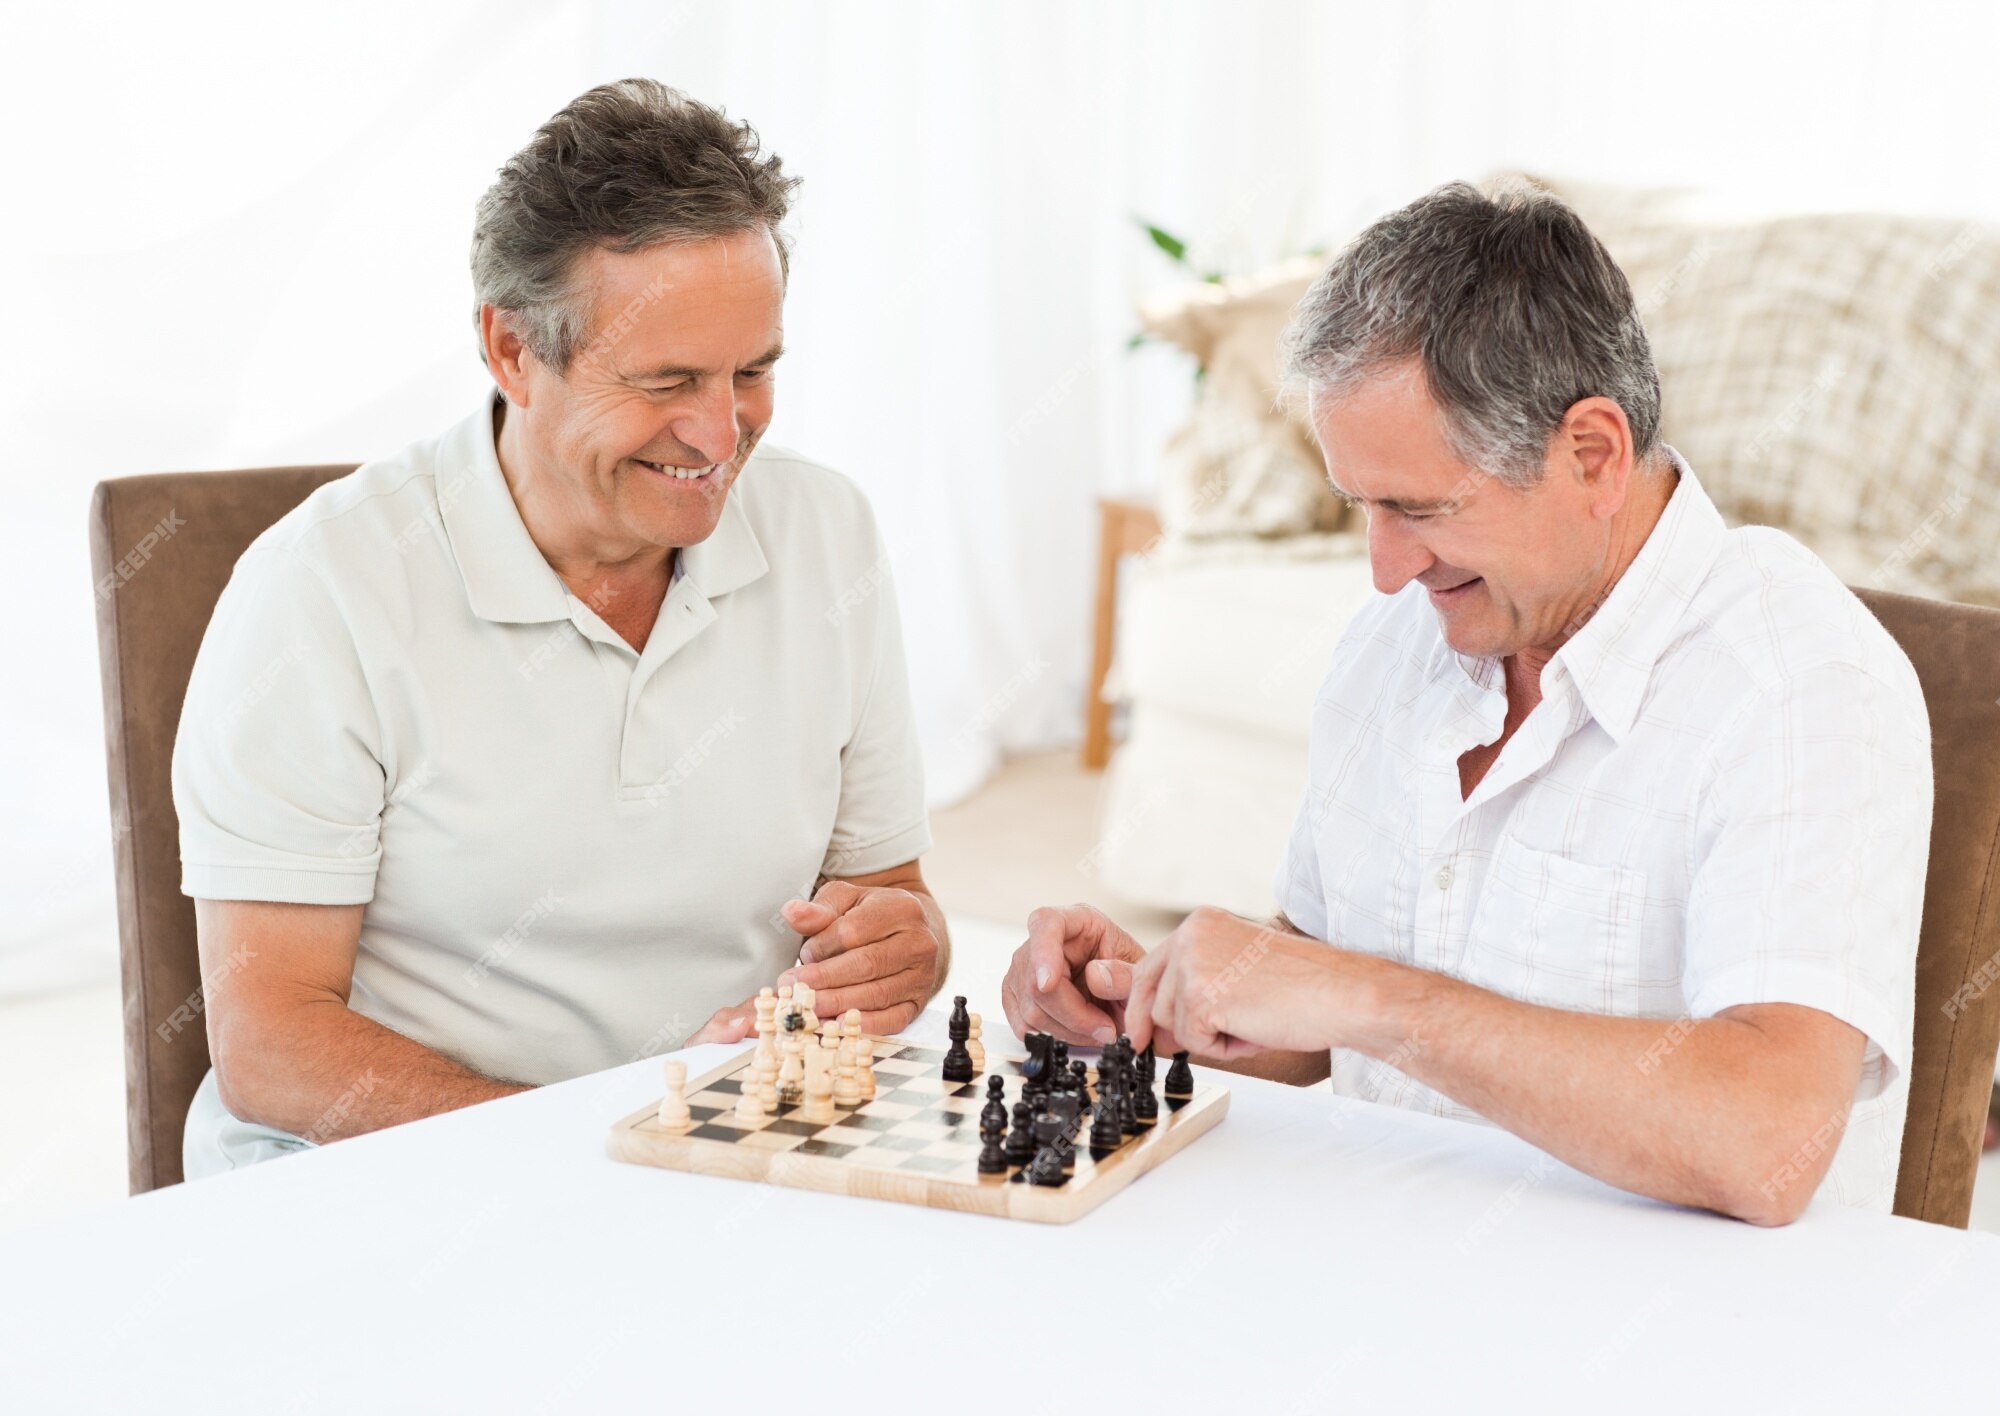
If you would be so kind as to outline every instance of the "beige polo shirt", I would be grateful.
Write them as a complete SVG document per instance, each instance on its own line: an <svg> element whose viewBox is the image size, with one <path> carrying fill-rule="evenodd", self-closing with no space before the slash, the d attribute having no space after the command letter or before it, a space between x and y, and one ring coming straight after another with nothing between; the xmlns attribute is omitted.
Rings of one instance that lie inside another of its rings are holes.
<svg viewBox="0 0 2000 1416"><path fill-rule="evenodd" d="M776 913L824 874L861 875L915 859L931 844L896 604L883 544L863 493L844 476L775 448L759 449L731 489L715 533L687 550L642 654L566 588L529 537L496 460L488 402L455 428L323 487L259 538L239 561L206 633L184 704L173 768L186 894L199 898L365 905L350 1006L362 1014L495 1078L550 1083L674 1047L718 1007L742 1001L795 960L799 940Z"/></svg>

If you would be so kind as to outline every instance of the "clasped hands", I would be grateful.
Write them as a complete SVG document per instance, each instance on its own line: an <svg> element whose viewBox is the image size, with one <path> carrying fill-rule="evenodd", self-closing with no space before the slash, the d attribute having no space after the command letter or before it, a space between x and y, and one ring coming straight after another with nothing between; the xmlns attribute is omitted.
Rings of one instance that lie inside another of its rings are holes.
<svg viewBox="0 0 2000 1416"><path fill-rule="evenodd" d="M1028 918L1028 939L1016 952L1002 986L1003 1008L1016 1035L1044 1031L1075 1044L1101 1046L1123 1033L1140 1049L1151 1043L1161 1053L1183 1051L1224 1062L1269 1051L1322 1051L1339 1044L1338 1006L1343 994L1338 974L1345 955L1316 940L1210 908L1197 909L1150 953L1095 907L1038 908Z"/></svg>
<svg viewBox="0 0 2000 1416"><path fill-rule="evenodd" d="M922 902L914 891L888 886L862 885L835 879L821 885L810 901L795 898L780 910L786 925L803 936L798 964L781 975L779 983L801 982L816 991L815 1011L825 1019L857 1008L864 1032L887 1035L901 1030L916 1017L937 987L942 950ZM719 1010L682 1045L741 1042L755 1025L754 998Z"/></svg>

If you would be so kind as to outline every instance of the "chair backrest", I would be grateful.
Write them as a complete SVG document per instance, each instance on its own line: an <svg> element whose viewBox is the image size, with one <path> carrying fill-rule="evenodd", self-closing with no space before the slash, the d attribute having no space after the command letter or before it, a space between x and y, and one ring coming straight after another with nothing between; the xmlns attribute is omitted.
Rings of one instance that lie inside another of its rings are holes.
<svg viewBox="0 0 2000 1416"><path fill-rule="evenodd" d="M182 1180L182 1135L187 1108L209 1065L192 901L181 894L177 819L171 792L171 758L182 702L199 645L234 564L253 539L320 485L353 470L351 465L138 476L105 481L95 488L89 523L104 705L123 992L130 1188L135 1194Z"/></svg>
<svg viewBox="0 0 2000 1416"><path fill-rule="evenodd" d="M2000 1041L2000 611L1859 588L1856 593L1901 646L1919 675L1931 720L1935 798L1917 972L1912 1070L1895 1208L1897 1214L1963 1228L1967 1224Z"/></svg>

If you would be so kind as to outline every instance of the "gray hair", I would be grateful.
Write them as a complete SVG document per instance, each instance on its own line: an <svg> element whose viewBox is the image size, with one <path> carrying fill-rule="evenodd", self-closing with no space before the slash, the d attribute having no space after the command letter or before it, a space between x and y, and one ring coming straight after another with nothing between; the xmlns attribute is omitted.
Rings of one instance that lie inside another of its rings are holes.
<svg viewBox="0 0 2000 1416"><path fill-rule="evenodd" d="M1625 412L1637 460L1645 462L1659 443L1660 388L1649 344L1625 275L1573 210L1549 192L1517 187L1489 196L1463 182L1446 185L1374 223L1339 254L1303 299L1285 336L1286 374L1315 393L1340 394L1393 364L1416 358L1441 415L1443 436L1461 460L1514 487L1539 481L1550 441L1573 404L1592 396L1610 397Z"/></svg>
<svg viewBox="0 0 2000 1416"><path fill-rule="evenodd" d="M779 156L764 153L752 127L651 79L631 78L591 88L549 119L505 165L478 204L471 249L475 324L487 303L507 312L530 352L561 374L584 341L589 314L576 274L579 258L595 248L625 253L664 243L700 241L755 230L769 231L787 272L789 249L780 227L799 179L785 176Z"/></svg>

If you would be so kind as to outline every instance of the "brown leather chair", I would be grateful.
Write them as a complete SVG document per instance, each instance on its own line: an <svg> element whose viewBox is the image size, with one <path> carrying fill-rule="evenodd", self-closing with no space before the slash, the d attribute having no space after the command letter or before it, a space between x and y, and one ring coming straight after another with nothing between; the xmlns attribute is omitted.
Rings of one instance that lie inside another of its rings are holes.
<svg viewBox="0 0 2000 1416"><path fill-rule="evenodd" d="M2000 798L2000 611L1870 590L1856 592L1901 646L1918 673L1931 719L1935 796L1923 919L1918 953L1913 1062L1895 1208L1898 1214L1962 1228L1967 1225L2000 1039Z"/></svg>
<svg viewBox="0 0 2000 1416"><path fill-rule="evenodd" d="M99 483L92 498L90 534L103 690L121 950L130 1188L134 1194L182 1180L182 1135L187 1109L209 1064L192 902L181 893L177 822L169 771L181 704L204 631L236 561L254 538L323 483L353 470L349 465L128 477Z"/></svg>
<svg viewBox="0 0 2000 1416"><path fill-rule="evenodd" d="M236 472L142 476L102 482L93 498L91 536L106 717L124 994L131 1188L136 1193L181 1180L181 1135L187 1107L208 1065L193 910L179 888L178 827L171 796L170 759L180 706L202 634L235 561L254 537L318 486L353 469L327 466ZM1914 1061L1896 1213L1963 1228L1967 1220L2000 1037L2000 984L1993 984L2000 950L2000 677L2000 611L1864 590L1859 595L1911 657L1922 683L1932 720L1936 799L1918 969Z"/></svg>

